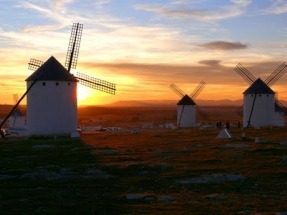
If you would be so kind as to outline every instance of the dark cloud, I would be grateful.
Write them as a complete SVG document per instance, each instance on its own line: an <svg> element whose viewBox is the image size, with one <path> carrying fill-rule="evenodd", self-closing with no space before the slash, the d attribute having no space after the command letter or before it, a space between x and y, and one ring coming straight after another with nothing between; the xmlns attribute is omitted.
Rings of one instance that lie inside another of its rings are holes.
<svg viewBox="0 0 287 215"><path fill-rule="evenodd" d="M228 84L234 80L232 76L236 75L232 70L234 69L223 65L219 67L217 66L219 72L214 73L214 65L219 65L220 61L218 60L206 60L201 62L202 65L183 65L161 64L122 63L83 63L81 64L86 66L86 70L90 70L89 68L97 69L104 71L104 73L108 73L121 76L121 75L134 77L143 82L149 84L164 85L169 86L170 82L181 83L197 83L202 80L203 80L209 83L219 83L217 84L227 83ZM209 67L203 66L205 65L209 65Z"/></svg>
<svg viewBox="0 0 287 215"><path fill-rule="evenodd" d="M81 62L81 66L80 70L85 73L90 72L89 75L96 77L100 74L105 75L100 78L109 81L114 75L115 79L111 82L117 84L117 99L125 99L129 97L139 98L140 93L140 98L151 99L160 99L169 97L172 98L177 98L170 89L169 86L173 82L183 90L188 92L196 87L200 81L205 81L207 84L202 95L208 99L212 98L221 99L242 99L242 93L250 85L233 70L239 62L227 62L214 59L209 60L204 60L188 65L164 64L125 63L121 63L113 62L109 63L91 62ZM248 70L257 78L258 76L264 80L280 65L280 62L240 62ZM275 85L276 88L281 84L286 83L287 75L281 78ZM133 80L131 82L129 78Z"/></svg>
<svg viewBox="0 0 287 215"><path fill-rule="evenodd" d="M220 84L231 84L238 85L238 83L245 83L234 70L237 64L235 61L233 65L228 62L223 62L219 60L203 60L198 62L199 65L183 65L161 64L124 63L106 63L86 62L81 64L83 66L83 71L100 71L109 76L125 76L137 78L137 79L146 84L163 85L169 86L170 82L181 83L197 83L202 80L206 81L207 83ZM264 81L282 62L275 61L268 61L266 62L240 62L242 66L249 70L255 77L261 77ZM285 75L280 81L287 80L287 75Z"/></svg>
<svg viewBox="0 0 287 215"><path fill-rule="evenodd" d="M208 49L217 50L233 50L244 49L248 47L247 44L239 43L241 42L234 42L218 41L213 41L215 42L211 42L198 45L201 47L203 47Z"/></svg>
<svg viewBox="0 0 287 215"><path fill-rule="evenodd" d="M222 61L219 60L204 60L200 61L197 63L201 64L214 67L215 66L220 66L220 62Z"/></svg>

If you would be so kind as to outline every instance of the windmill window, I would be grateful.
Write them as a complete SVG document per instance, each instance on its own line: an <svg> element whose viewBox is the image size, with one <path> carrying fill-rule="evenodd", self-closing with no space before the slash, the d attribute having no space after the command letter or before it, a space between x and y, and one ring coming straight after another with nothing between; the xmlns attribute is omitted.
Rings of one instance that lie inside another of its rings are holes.
<svg viewBox="0 0 287 215"><path fill-rule="evenodd" d="M56 82L56 86L60 85L58 84L60 83Z"/></svg>
<svg viewBox="0 0 287 215"><path fill-rule="evenodd" d="M41 84L44 86L47 84L44 82Z"/></svg>
<svg viewBox="0 0 287 215"><path fill-rule="evenodd" d="M70 84L72 83L68 82L68 86L72 85Z"/></svg>

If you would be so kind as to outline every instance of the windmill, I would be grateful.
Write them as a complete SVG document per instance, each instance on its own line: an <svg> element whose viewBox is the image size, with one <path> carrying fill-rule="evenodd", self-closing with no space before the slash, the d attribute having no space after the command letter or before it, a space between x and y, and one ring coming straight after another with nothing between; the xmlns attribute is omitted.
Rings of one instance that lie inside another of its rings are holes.
<svg viewBox="0 0 287 215"><path fill-rule="evenodd" d="M177 127L182 128L191 127L195 127L196 125L196 104L194 100L201 92L204 88L206 84L203 80L199 84L190 95L188 95L175 84L173 83L169 86L173 91L181 97L181 99L177 104Z"/></svg>
<svg viewBox="0 0 287 215"><path fill-rule="evenodd" d="M286 72L287 64L283 62L267 77L265 81L259 78L257 78L249 71L240 64L237 65L234 69L250 86L243 92L244 96L243 103L243 127L253 127L258 128L264 126L285 126L285 121L284 117L287 113L286 109L284 107L275 96L276 94L270 87L276 83Z"/></svg>
<svg viewBox="0 0 287 215"><path fill-rule="evenodd" d="M10 129L21 128L19 127L23 128L25 124L25 120L24 116L19 107L19 105L13 112L10 117L9 120L9 129ZM13 94L14 105L16 104L19 99L18 94Z"/></svg>
<svg viewBox="0 0 287 215"><path fill-rule="evenodd" d="M70 73L71 68L76 68L82 32L83 25L78 23L74 23L72 29L65 64L66 68L61 64L52 56L45 63L39 60L33 59L30 60L28 68L35 71L26 79L27 89L25 93L15 105L11 111L1 124L0 129L5 122L17 107L24 97L27 95L27 132L29 136L64 135L71 135L77 131L77 83L83 84L85 86L111 94L115 95L115 84L80 73L75 76Z"/></svg>

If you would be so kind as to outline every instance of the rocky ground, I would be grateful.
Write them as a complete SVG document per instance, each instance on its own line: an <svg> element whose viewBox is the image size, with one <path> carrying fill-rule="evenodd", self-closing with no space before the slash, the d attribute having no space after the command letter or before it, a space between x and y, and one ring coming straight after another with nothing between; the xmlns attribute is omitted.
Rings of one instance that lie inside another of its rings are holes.
<svg viewBox="0 0 287 215"><path fill-rule="evenodd" d="M231 128L230 132L234 137L230 139L219 139L215 138L219 132L215 127L205 129L140 129L136 134L128 131L106 131L84 134L78 139L59 138L55 139L15 139L1 140L0 149L0 214L283 214L287 213L286 193L287 183L287 135L284 128L268 128L259 130ZM246 138L241 139L243 131Z"/></svg>

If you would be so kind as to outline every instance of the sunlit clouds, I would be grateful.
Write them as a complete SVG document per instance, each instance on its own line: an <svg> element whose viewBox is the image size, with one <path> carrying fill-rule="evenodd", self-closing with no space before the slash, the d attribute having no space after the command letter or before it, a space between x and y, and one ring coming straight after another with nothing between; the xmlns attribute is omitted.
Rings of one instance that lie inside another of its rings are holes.
<svg viewBox="0 0 287 215"><path fill-rule="evenodd" d="M251 0L232 0L229 4L225 5L221 5L215 9L216 8L208 8L213 5L206 3L205 8L201 9L193 7L194 5L190 3L190 8L188 2L189 1L181 1L173 2L169 5L143 4L138 4L134 7L139 10L143 10L155 13L159 15L171 18L190 18L202 20L207 21L226 19L238 16L244 13L245 9L251 2Z"/></svg>
<svg viewBox="0 0 287 215"><path fill-rule="evenodd" d="M224 99L242 99L242 93L248 85L233 69L240 62L257 77L265 78L285 60L287 55L287 27L285 23L287 16L287 2L282 0L273 1L231 0L220 1L206 0L165 0L153 1L81 0L55 0L51 1L29 0L6 1L0 14L0 51L1 103L13 103L12 94L24 94L26 87L25 79L34 71L28 71L28 63L31 57L45 62L51 55L64 65L69 41L70 33L73 22L78 22L84 25L77 68L80 72L117 84L116 96L114 96L80 86L78 92L80 105L86 104L91 105L106 104L122 100L175 100L179 98L169 88L170 83L176 83L187 91L191 90L203 79L207 84L199 99L217 100ZM284 87L287 82L287 77L283 76L274 86L274 90L278 91L280 99L287 99L287 92Z"/></svg>

